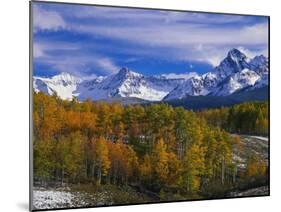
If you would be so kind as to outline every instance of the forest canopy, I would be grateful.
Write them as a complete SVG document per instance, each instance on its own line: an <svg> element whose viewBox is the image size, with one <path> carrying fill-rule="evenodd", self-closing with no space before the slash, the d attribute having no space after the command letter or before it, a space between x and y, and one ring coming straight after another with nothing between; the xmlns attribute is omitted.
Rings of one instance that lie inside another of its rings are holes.
<svg viewBox="0 0 281 212"><path fill-rule="evenodd" d="M254 165L261 162L260 158L249 159L249 167L242 173L238 173L236 163L233 159L233 150L239 146L239 137L230 135L227 130L235 132L246 132L266 134L267 130L267 103L247 103L233 107L196 112L186 110L181 107L173 107L166 104L138 105L129 105L125 106L118 103L95 102L89 101L79 102L74 99L70 101L62 100L55 96L49 96L41 93L34 93L33 117L34 149L34 173L35 181L44 185L53 181L64 183L91 183L97 186L105 184L124 185L132 185L140 187L162 194L166 189L174 193L195 198L205 192L205 196L216 185L231 187L235 185L237 177L244 178L266 174L266 165L260 166ZM250 124L245 121L245 117L249 119Z"/></svg>
<svg viewBox="0 0 281 212"><path fill-rule="evenodd" d="M268 135L269 131L268 108L268 102L267 101L263 102L248 102L236 105L230 107L226 107L217 109L211 109L198 112L198 115L206 120L210 125L224 129L229 132L232 132L241 134L264 135Z"/></svg>

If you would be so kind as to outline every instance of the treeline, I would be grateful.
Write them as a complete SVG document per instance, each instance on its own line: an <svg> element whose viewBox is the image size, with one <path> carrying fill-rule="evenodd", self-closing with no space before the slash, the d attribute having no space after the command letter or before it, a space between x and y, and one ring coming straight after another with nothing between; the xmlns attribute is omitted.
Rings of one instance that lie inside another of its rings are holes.
<svg viewBox="0 0 281 212"><path fill-rule="evenodd" d="M42 93L34 93L33 115L34 131L34 175L35 181L45 185L51 182L72 183L92 183L98 186L102 184L129 185L137 185L154 192L163 193L165 189L184 195L197 195L201 192L210 190L215 183L219 187L235 185L237 177L246 177L247 172L237 173L237 165L233 160L233 150L239 143L239 137L233 137L225 131L208 124L205 120L192 111L187 111L180 107L174 108L165 104L156 104L143 106L137 105L124 106L117 103L94 102L90 101L79 102L75 100L71 101L65 101L53 96L48 96ZM251 176L265 174L258 171L250 171Z"/></svg>
<svg viewBox="0 0 281 212"><path fill-rule="evenodd" d="M269 132L268 107L268 102L248 102L228 107L217 109L211 109L198 112L198 115L206 120L210 125L221 128L229 132L237 133L242 134L247 134L262 135L267 136Z"/></svg>

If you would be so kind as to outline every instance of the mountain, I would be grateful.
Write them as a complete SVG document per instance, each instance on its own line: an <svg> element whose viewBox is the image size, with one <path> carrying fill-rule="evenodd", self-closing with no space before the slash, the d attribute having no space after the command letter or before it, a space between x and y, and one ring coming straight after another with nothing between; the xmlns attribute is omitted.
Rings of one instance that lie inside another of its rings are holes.
<svg viewBox="0 0 281 212"><path fill-rule="evenodd" d="M168 74L156 76L146 76L132 71L127 68L120 69L118 73L105 77L101 76L88 80L71 75L65 72L50 78L38 77L33 77L33 87L35 92L41 91L50 95L56 94L63 99L71 99L75 97L82 101L86 99L97 100L105 100L110 101L118 99L127 102L138 102L142 100L147 101L170 101L184 99L191 99L190 97L214 96L217 97L226 97L236 93L254 91L268 86L268 59L262 55L255 57L251 59L237 49L231 49L228 53L225 59L216 67L211 71L202 75L197 74L193 72L189 74Z"/></svg>
<svg viewBox="0 0 281 212"><path fill-rule="evenodd" d="M244 90L252 90L263 87L268 85L268 59L262 55L251 59L237 49L233 49L227 53L227 57L216 67L212 71L202 75L190 78L170 92L170 93L163 99L167 101L175 99L181 99L190 96L227 96L239 91Z"/></svg>
<svg viewBox="0 0 281 212"><path fill-rule="evenodd" d="M51 78L37 77L33 77L33 87L35 92L37 92L41 91L50 95L54 95L56 93L60 98L65 99L71 99L75 96L77 96L78 95L74 92L76 91L78 86L82 81L82 80L65 72L62 72L61 74L54 76Z"/></svg>
<svg viewBox="0 0 281 212"><path fill-rule="evenodd" d="M41 91L50 95L56 94L63 99L71 99L75 96L80 100L90 99L95 100L106 100L114 98L119 99L129 98L134 98L152 101L160 101L172 90L185 80L183 79L168 79L164 77L152 76L147 77L132 71L127 68L122 68L117 74L105 77L100 77L90 80L83 80L77 77L71 75L64 72L51 78L35 77L33 79L33 83L34 91L37 92Z"/></svg>
<svg viewBox="0 0 281 212"><path fill-rule="evenodd" d="M237 92L227 96L194 96L190 96L180 99L175 99L167 101L165 102L173 106L181 106L187 109L198 110L200 110L210 108L217 108L229 106L249 101L261 101L268 100L269 96L268 95L268 86L264 86L266 87L258 88L253 90L243 91Z"/></svg>
<svg viewBox="0 0 281 212"><path fill-rule="evenodd" d="M163 99L169 92L182 82L185 80L181 79L169 79L153 77L147 77L140 74L132 71L127 68L122 68L117 74L107 77L97 82L97 79L90 81L86 81L82 83L78 86L77 91L80 94L78 98L82 100L89 98L95 100L105 99L109 99L115 97L133 97L145 100L154 101L159 101Z"/></svg>

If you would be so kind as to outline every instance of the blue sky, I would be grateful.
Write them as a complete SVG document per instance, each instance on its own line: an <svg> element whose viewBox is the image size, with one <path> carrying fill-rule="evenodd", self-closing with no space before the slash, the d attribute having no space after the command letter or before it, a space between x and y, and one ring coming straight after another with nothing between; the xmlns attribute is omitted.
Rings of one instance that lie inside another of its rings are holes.
<svg viewBox="0 0 281 212"><path fill-rule="evenodd" d="M125 67L146 75L154 75L171 73L180 74L191 72L205 73L213 69L226 55L231 48L238 48L250 57L262 54L267 56L268 38L268 25L266 17L226 15L188 12L178 12L155 10L133 9L65 4L33 2L33 63L35 76L52 76L61 72L68 72L77 76L89 77L103 75L110 75L118 72L121 67Z"/></svg>

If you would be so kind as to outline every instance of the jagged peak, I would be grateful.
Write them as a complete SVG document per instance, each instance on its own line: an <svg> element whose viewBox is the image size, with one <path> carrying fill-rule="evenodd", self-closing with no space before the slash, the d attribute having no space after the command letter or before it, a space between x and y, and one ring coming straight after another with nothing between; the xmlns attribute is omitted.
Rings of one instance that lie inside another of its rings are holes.
<svg viewBox="0 0 281 212"><path fill-rule="evenodd" d="M52 77L51 79L55 81L59 81L72 82L82 81L81 79L67 72L61 72L61 73Z"/></svg>
<svg viewBox="0 0 281 212"><path fill-rule="evenodd" d="M246 57L246 55L239 50L235 48L232 49L228 52L227 57L233 59L237 58L238 59L245 59Z"/></svg>
<svg viewBox="0 0 281 212"><path fill-rule="evenodd" d="M67 72L63 71L64 72L61 72L58 74L52 77L52 78L57 77L61 77L59 76L64 77L75 77L75 76Z"/></svg>
<svg viewBox="0 0 281 212"><path fill-rule="evenodd" d="M119 73L129 73L130 71L128 67L122 67L119 71Z"/></svg>
<svg viewBox="0 0 281 212"><path fill-rule="evenodd" d="M250 61L258 61L262 63L266 63L268 59L268 58L261 54L261 55L256 56Z"/></svg>
<svg viewBox="0 0 281 212"><path fill-rule="evenodd" d="M121 68L117 74L117 76L126 77L141 77L142 75L138 73L132 71L128 68L126 67L122 67L124 68Z"/></svg>

